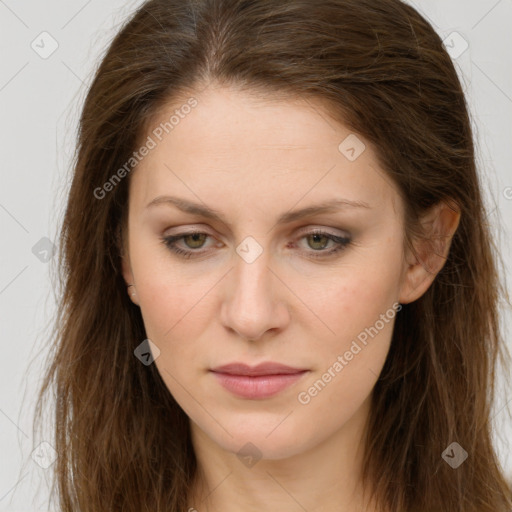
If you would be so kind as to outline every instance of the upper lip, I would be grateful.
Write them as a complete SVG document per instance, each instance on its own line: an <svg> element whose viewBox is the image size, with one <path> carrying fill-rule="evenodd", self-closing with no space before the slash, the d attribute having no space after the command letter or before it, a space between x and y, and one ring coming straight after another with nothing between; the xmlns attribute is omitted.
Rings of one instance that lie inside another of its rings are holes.
<svg viewBox="0 0 512 512"><path fill-rule="evenodd" d="M213 368L211 371L219 373L222 373L234 375L255 376L270 375L294 374L306 371L305 369L296 368L273 362L267 362L259 364L255 366L250 366L246 364L236 362Z"/></svg>

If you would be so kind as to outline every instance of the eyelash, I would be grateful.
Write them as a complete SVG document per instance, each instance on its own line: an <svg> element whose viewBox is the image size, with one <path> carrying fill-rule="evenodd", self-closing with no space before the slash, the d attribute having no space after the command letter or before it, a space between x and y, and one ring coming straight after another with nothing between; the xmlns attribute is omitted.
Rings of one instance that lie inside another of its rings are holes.
<svg viewBox="0 0 512 512"><path fill-rule="evenodd" d="M327 258L345 249L353 241L348 237L339 237L329 233L319 230L314 230L304 234L300 239L315 235L323 236L336 243L337 245L334 249L328 250L318 250L307 256L314 259L321 258ZM204 235L211 236L206 233L198 231L194 231L175 235L161 237L162 243L170 250L179 256L186 259L192 258L200 254L199 250L185 250L176 246L176 242L188 236L197 235Z"/></svg>

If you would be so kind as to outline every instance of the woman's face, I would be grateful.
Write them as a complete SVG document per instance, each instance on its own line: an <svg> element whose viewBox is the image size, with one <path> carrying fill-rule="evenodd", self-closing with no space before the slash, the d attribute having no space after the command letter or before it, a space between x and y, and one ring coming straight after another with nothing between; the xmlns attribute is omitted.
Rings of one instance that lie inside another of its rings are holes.
<svg viewBox="0 0 512 512"><path fill-rule="evenodd" d="M147 140L148 150L131 177L127 253L122 267L126 281L134 284L132 300L140 305L147 336L160 352L155 363L171 394L191 419L194 431L228 451L253 450L255 455L271 459L293 456L320 444L368 413L369 397L388 353L397 307L406 292L404 282L407 267L403 250L403 205L398 193L380 169L370 144L333 122L313 100L263 102L235 90L209 88L197 96L196 107L182 109L175 103L156 120ZM247 375L240 367L214 372L222 366L237 363L253 368L267 362L292 368L262 368L263 376ZM173 126L165 124L177 109Z"/></svg>

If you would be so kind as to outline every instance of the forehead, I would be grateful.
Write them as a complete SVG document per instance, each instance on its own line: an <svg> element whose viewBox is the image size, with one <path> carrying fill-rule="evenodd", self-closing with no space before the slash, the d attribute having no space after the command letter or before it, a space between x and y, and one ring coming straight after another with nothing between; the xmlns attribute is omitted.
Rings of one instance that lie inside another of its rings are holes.
<svg viewBox="0 0 512 512"><path fill-rule="evenodd" d="M132 198L138 202L147 202L162 194L181 192L191 199L213 198L216 206L229 201L264 205L294 202L307 195L310 200L330 198L335 192L349 199L380 203L394 201L395 192L378 164L372 147L344 126L329 117L322 103L303 98L261 98L235 89L213 86L194 96L196 103L193 108L181 108L187 104L187 97L167 105L154 117L145 136L153 139L156 145L139 164L132 178ZM347 158L355 152L357 158Z"/></svg>
<svg viewBox="0 0 512 512"><path fill-rule="evenodd" d="M328 118L320 102L304 98L262 97L232 88L220 87L210 87L197 96L197 104L191 112L183 117L172 131L176 144L185 145L189 150L193 147L199 149L203 152L218 153L228 150L230 154L237 153L241 155L258 151L308 151L327 146L339 138L339 131L341 127ZM183 103L175 103L162 111L159 121L164 120Z"/></svg>

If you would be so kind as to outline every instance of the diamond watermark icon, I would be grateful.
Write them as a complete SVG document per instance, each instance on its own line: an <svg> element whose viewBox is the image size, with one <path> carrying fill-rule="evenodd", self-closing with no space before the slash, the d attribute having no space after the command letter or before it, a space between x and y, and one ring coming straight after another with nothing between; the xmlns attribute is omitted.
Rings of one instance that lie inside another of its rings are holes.
<svg viewBox="0 0 512 512"><path fill-rule="evenodd" d="M338 149L349 161L354 161L365 151L366 147L362 140L354 134L350 134L339 144Z"/></svg>
<svg viewBox="0 0 512 512"><path fill-rule="evenodd" d="M160 355L160 351L158 347L149 339L145 339L142 343L138 345L134 351L134 355L145 365L148 366L154 362Z"/></svg>
<svg viewBox="0 0 512 512"><path fill-rule="evenodd" d="M454 469L458 468L468 457L468 453L456 442L452 442L442 453L442 458Z"/></svg>
<svg viewBox="0 0 512 512"><path fill-rule="evenodd" d="M262 254L263 250L261 246L252 236L248 236L237 246L236 251L247 263L252 263Z"/></svg>
<svg viewBox="0 0 512 512"><path fill-rule="evenodd" d="M55 252L55 246L51 240L46 237L42 237L32 248L32 252L41 262L46 263L52 258Z"/></svg>
<svg viewBox="0 0 512 512"><path fill-rule="evenodd" d="M57 458L57 453L55 449L48 442L44 441L37 446L31 453L31 457L38 465L44 469L48 468L54 463Z"/></svg>
<svg viewBox="0 0 512 512"><path fill-rule="evenodd" d="M43 59L47 59L56 51L59 46L58 42L47 32L43 30L31 43L31 48Z"/></svg>
<svg viewBox="0 0 512 512"><path fill-rule="evenodd" d="M453 31L443 40L443 44L452 59L456 59L459 57L468 49L469 45L468 43L460 33Z"/></svg>
<svg viewBox="0 0 512 512"><path fill-rule="evenodd" d="M260 450L252 443L248 442L237 452L237 456L243 464L249 468L251 468L262 458L262 454Z"/></svg>

